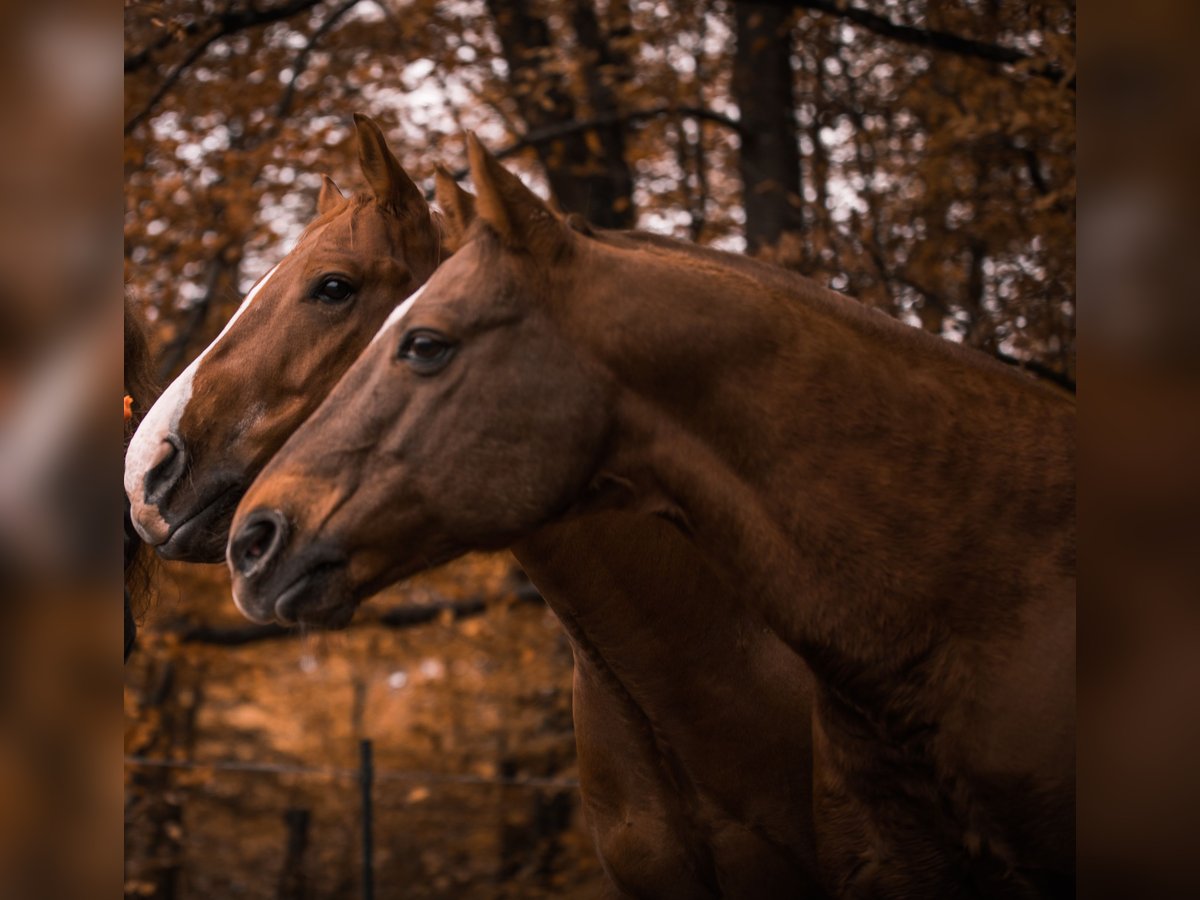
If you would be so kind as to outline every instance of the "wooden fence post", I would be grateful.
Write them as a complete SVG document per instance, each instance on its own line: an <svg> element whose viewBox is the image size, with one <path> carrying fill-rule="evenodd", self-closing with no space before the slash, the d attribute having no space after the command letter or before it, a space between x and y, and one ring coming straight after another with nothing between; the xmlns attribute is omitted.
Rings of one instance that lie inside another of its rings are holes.
<svg viewBox="0 0 1200 900"><path fill-rule="evenodd" d="M310 810L301 808L289 808L283 815L287 835L285 854L278 885L278 900L308 900L307 881L304 862L309 838Z"/></svg>
<svg viewBox="0 0 1200 900"><path fill-rule="evenodd" d="M372 793L373 773L372 742L368 739L360 740L360 772L362 823L362 900L373 900L373 849L372 826Z"/></svg>

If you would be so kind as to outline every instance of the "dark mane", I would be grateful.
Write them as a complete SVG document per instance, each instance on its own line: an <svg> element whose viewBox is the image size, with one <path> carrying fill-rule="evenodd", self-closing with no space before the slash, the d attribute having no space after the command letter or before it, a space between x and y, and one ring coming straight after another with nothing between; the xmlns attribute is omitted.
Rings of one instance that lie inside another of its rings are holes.
<svg viewBox="0 0 1200 900"><path fill-rule="evenodd" d="M153 404L159 392L153 377L153 362L142 320L127 295L124 300L124 391L132 398L131 419L124 423L123 443L126 448L141 419ZM136 619L143 615L152 598L151 586L155 560L153 552L138 537L130 522L128 501L126 498L123 517L124 537L125 654L128 658L134 636Z"/></svg>

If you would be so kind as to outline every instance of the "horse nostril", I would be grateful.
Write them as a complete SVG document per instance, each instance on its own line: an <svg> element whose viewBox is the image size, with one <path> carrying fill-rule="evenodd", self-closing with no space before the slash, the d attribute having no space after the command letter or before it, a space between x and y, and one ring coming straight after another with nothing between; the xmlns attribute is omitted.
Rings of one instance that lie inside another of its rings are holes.
<svg viewBox="0 0 1200 900"><path fill-rule="evenodd" d="M144 479L144 489L146 502L157 506L181 478L187 466L187 455L182 441L177 435L169 433L163 437L153 465L146 473Z"/></svg>
<svg viewBox="0 0 1200 900"><path fill-rule="evenodd" d="M231 563L238 573L247 578L252 577L265 570L271 559L283 544L286 521L278 510L257 510L250 515L231 541L229 554Z"/></svg>

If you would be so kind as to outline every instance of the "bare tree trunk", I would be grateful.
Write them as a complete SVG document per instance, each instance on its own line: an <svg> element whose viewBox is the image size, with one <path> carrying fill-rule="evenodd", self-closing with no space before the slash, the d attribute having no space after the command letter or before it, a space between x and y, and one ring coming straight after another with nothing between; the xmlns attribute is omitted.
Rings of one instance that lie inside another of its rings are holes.
<svg viewBox="0 0 1200 900"><path fill-rule="evenodd" d="M152 897L170 900L180 896L183 873L184 821L182 800L176 789L176 773L164 766L137 770L131 777L127 791L126 822L126 859L137 859L140 871L127 871L127 875L153 886ZM145 706L159 711L159 727L140 744L130 748L134 756L153 756L160 759L191 758L195 739L195 726L199 707L203 700L203 671L186 664L182 656L167 660L158 671Z"/></svg>
<svg viewBox="0 0 1200 900"><path fill-rule="evenodd" d="M815 203L806 210L805 247L809 266L820 267L828 262L828 250L834 243L832 233L834 229L829 207L830 160L821 137L821 131L827 121L829 99L826 87L826 75L823 62L832 52L827 27L822 25L814 30L808 59L809 77L813 109L808 125L808 133L812 148L811 157L808 163L808 175L815 194Z"/></svg>
<svg viewBox="0 0 1200 900"><path fill-rule="evenodd" d="M624 156L624 138L620 124L572 133L536 147L554 195L563 210L580 213L597 226L612 228L630 227L633 221L632 177ZM488 0L510 76L514 99L529 130L575 121L580 116L575 101L561 84L562 74L545 69L554 54L552 39L547 23L533 13L529 0ZM588 0L574 0L571 9L580 52L587 55L589 97L598 112L616 112L616 96L597 69L614 61ZM598 145L595 150L589 144L589 136Z"/></svg>
<svg viewBox="0 0 1200 900"><path fill-rule="evenodd" d="M310 810L301 808L289 808L283 816L287 835L284 861L281 870L277 893L278 900L306 900L309 896L305 866L305 859L309 842Z"/></svg>
<svg viewBox="0 0 1200 900"><path fill-rule="evenodd" d="M620 110L617 87L629 79L629 61L627 55L614 49L603 31L597 18L593 0L571 0L571 19L578 42L578 57L584 64L586 90L590 108L587 113L594 118L616 117ZM598 128L594 131L601 149L600 163L612 197L611 208L613 227L632 227L634 221L632 204L633 178L625 156L624 124L619 121L610 126ZM619 27L628 27L628 11L610 10L610 14L616 15Z"/></svg>
<svg viewBox="0 0 1200 900"><path fill-rule="evenodd" d="M739 3L735 5L736 46L733 75L733 92L739 108L742 130L740 160L746 222L745 229L748 253L776 244L784 232L802 227L801 177L790 52L792 15L789 10L760 3Z"/></svg>

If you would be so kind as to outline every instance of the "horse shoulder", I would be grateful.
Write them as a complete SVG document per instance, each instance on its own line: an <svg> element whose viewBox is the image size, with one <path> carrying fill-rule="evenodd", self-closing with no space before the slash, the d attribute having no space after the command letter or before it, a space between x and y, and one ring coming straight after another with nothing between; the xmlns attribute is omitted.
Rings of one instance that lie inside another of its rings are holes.
<svg viewBox="0 0 1200 900"><path fill-rule="evenodd" d="M602 673L576 649L573 706L582 797L587 819L602 864L611 881L629 896L673 898L698 898L718 896L707 878L701 873L695 850L680 826L679 799L659 766L648 727Z"/></svg>

